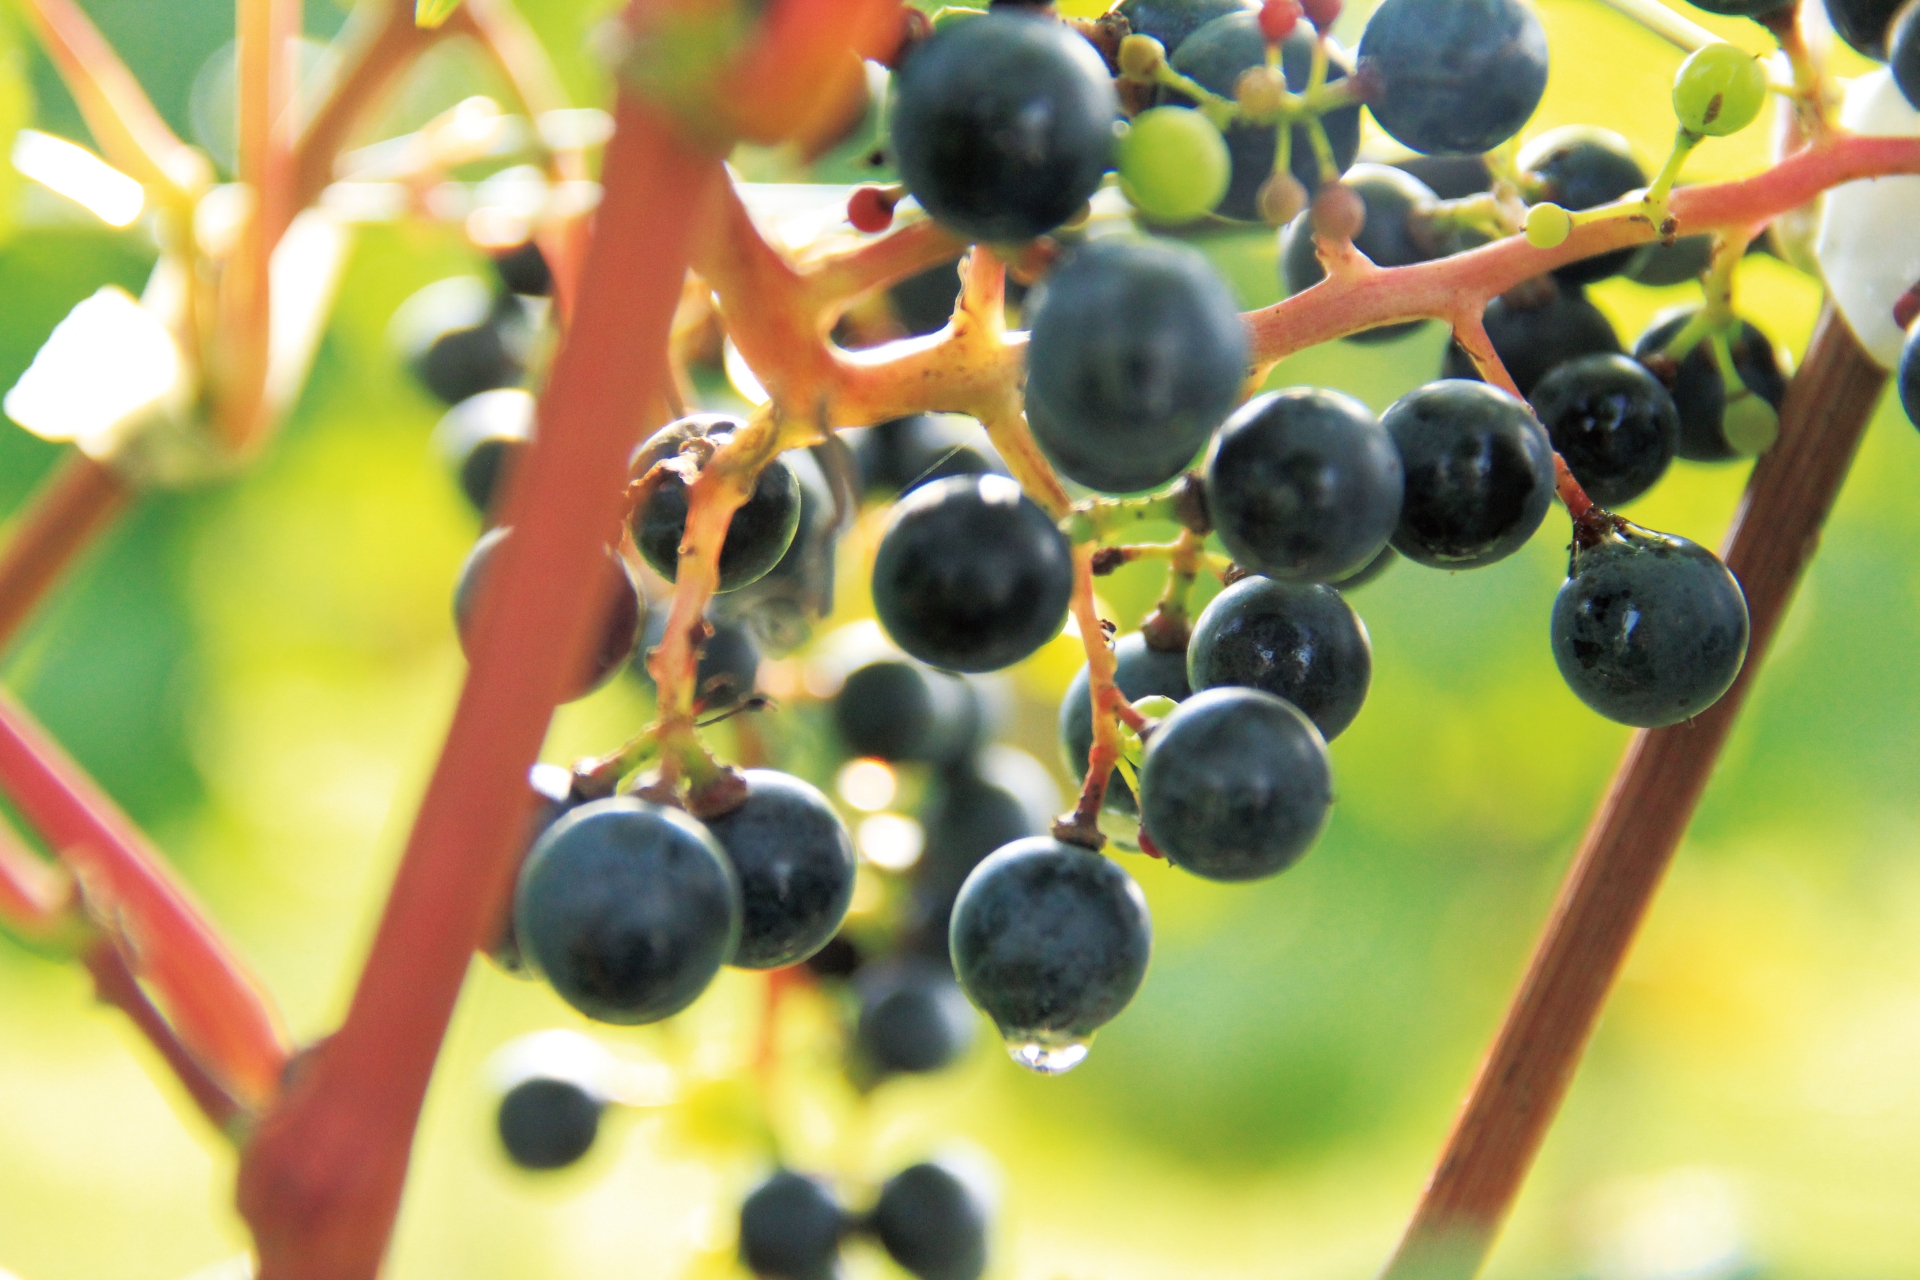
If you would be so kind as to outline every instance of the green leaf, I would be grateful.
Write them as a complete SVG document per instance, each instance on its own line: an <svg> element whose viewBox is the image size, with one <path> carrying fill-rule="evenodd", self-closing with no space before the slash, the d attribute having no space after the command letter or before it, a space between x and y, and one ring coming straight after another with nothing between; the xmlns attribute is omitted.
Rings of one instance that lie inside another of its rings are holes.
<svg viewBox="0 0 1920 1280"><path fill-rule="evenodd" d="M26 57L20 43L18 25L8 16L0 16L0 140L10 152L16 134L29 123L32 110L32 95L28 77ZM18 173L10 163L0 163L0 245L10 239L16 229L20 186Z"/></svg>
<svg viewBox="0 0 1920 1280"><path fill-rule="evenodd" d="M461 0L416 0L415 19L417 28L428 29L437 28L445 22L459 7Z"/></svg>

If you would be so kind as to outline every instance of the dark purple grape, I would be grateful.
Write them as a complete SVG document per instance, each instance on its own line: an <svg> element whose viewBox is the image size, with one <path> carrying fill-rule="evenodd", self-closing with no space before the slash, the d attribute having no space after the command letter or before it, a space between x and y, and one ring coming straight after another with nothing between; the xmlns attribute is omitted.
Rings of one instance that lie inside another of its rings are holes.
<svg viewBox="0 0 1920 1280"><path fill-rule="evenodd" d="M1360 195L1367 214L1353 243L1375 266L1401 266L1430 260L1463 247L1455 236L1438 231L1425 221L1438 199L1420 180L1396 167L1356 163L1342 181ZM1316 252L1310 209L1297 215L1282 233L1281 255L1282 283L1290 296L1321 282L1325 274ZM1423 322L1411 321L1381 326L1345 336L1348 340L1365 343L1387 341L1420 328Z"/></svg>
<svg viewBox="0 0 1920 1280"><path fill-rule="evenodd" d="M1854 50L1878 61L1885 61L1888 53L1887 39L1890 24L1906 0L1826 0L1825 7L1834 31Z"/></svg>
<svg viewBox="0 0 1920 1280"><path fill-rule="evenodd" d="M788 1170L777 1171L753 1189L741 1205L739 1231L741 1261L763 1280L831 1280L836 1275L839 1240L848 1227L847 1216L832 1191L820 1180Z"/></svg>
<svg viewBox="0 0 1920 1280"><path fill-rule="evenodd" d="M1047 1073L1068 1070L1084 1058L1086 1040L1127 1005L1144 977L1151 947L1151 928L1144 896L1127 872L1098 853L1046 837L1032 837L1003 847L980 864L967 880L954 907L950 943L955 972L971 1000L992 1017L1018 1062Z"/></svg>
<svg viewBox="0 0 1920 1280"><path fill-rule="evenodd" d="M1897 373L1898 393L1904 410L1912 423L1920 426L1920 335L1920 325L1910 329L1903 346Z"/></svg>
<svg viewBox="0 0 1920 1280"><path fill-rule="evenodd" d="M1405 501L1392 545L1400 554L1430 567L1456 569L1480 567L1501 560L1523 546L1544 519L1556 491L1552 448L1545 431L1524 402L1483 383L1444 379L1416 389L1390 407L1381 420L1399 447L1406 475Z"/></svg>
<svg viewBox="0 0 1920 1280"><path fill-rule="evenodd" d="M1731 378L1722 370L1712 341L1698 342L1677 364L1660 360L1664 349L1698 311L1697 307L1687 307L1661 315L1634 345L1634 357L1654 371L1668 388L1680 417L1676 456L1692 461L1724 461L1761 452L1777 436L1778 410L1783 402L1787 385L1770 342L1757 327L1743 321L1727 346L1734 365Z"/></svg>
<svg viewBox="0 0 1920 1280"><path fill-rule="evenodd" d="M1411 175L1431 189L1436 197L1443 200L1458 200L1491 191L1493 184L1492 174L1484 155L1458 155L1414 156L1393 162L1393 166Z"/></svg>
<svg viewBox="0 0 1920 1280"><path fill-rule="evenodd" d="M1021 242L1048 232L1074 215L1091 198L1108 166L1119 106L1107 67L1092 45L1069 27L1046 17L996 13L944 25L911 52L894 78L891 127L894 156L904 184L931 216L971 240Z"/></svg>
<svg viewBox="0 0 1920 1280"><path fill-rule="evenodd" d="M1128 21L1131 33L1150 36L1159 41L1168 56L1174 55L1185 40L1202 26L1217 18L1244 11L1251 7L1248 0L1123 0L1116 8Z"/></svg>
<svg viewBox="0 0 1920 1280"><path fill-rule="evenodd" d="M946 965L914 955L864 969L859 978L860 1004L855 1040L865 1061L882 1073L926 1073L940 1070L960 1059L973 1044L977 1016Z"/></svg>
<svg viewBox="0 0 1920 1280"><path fill-rule="evenodd" d="M456 277L430 284L409 298L395 314L392 327L394 343L418 380L433 395L451 406L487 390L518 386L525 380L534 329L523 305L511 294L495 296L477 278Z"/></svg>
<svg viewBox="0 0 1920 1280"><path fill-rule="evenodd" d="M867 1225L895 1262L918 1280L978 1280L987 1267L991 1207L987 1196L963 1175L942 1164L929 1162L913 1165L887 1181Z"/></svg>
<svg viewBox="0 0 1920 1280"><path fill-rule="evenodd" d="M1140 632L1121 636L1114 646L1116 661L1115 685L1130 702L1157 695L1182 702L1189 694L1186 651L1165 651L1149 647ZM1068 774L1076 780L1084 777L1093 742L1093 730L1089 671L1083 664L1068 688L1059 710L1058 733ZM1105 807L1128 815L1136 812L1135 797L1120 772L1110 774L1104 801Z"/></svg>
<svg viewBox="0 0 1920 1280"><path fill-rule="evenodd" d="M1216 94L1232 99L1238 79L1250 68L1265 65L1267 48L1257 10L1241 8L1203 24L1182 41L1177 53L1169 47L1171 67ZM1259 221L1258 192L1273 172L1278 138L1277 126L1238 122L1224 130L1232 165L1228 189L1214 211L1222 216L1247 221ZM1281 45L1281 68L1289 90L1298 93L1307 87L1313 55L1313 29L1303 20ZM1359 146L1359 107L1339 108L1322 116L1337 168L1343 172L1352 164ZM1322 175L1306 128L1296 125L1292 137L1290 171L1310 192L1317 189ZM1335 82L1350 73L1351 63L1346 51L1329 37L1328 79ZM1194 100L1176 89L1164 87L1158 92L1161 103L1191 106Z"/></svg>
<svg viewBox="0 0 1920 1280"><path fill-rule="evenodd" d="M526 1170L549 1171L567 1167L582 1158L595 1142L606 1101L597 1091L583 1081L555 1076L539 1075L515 1082L501 1097L495 1126L505 1152L514 1164Z"/></svg>
<svg viewBox="0 0 1920 1280"><path fill-rule="evenodd" d="M515 929L523 950L562 998L591 1019L627 1025L657 1021L691 1005L735 952L741 929L741 890L727 857L708 830L687 814L627 796L583 803L552 825L533 847L521 871L515 902Z"/></svg>
<svg viewBox="0 0 1920 1280"><path fill-rule="evenodd" d="M729 858L738 880L742 905L742 928L737 948L729 963L740 968L773 969L799 963L823 946L840 928L853 894L856 862L852 839L828 800L815 787L786 773L765 769L745 770L746 798L737 808L706 820L706 827Z"/></svg>
<svg viewBox="0 0 1920 1280"><path fill-rule="evenodd" d="M520 245L492 255L492 262L503 286L511 292L522 296L545 297L551 293L553 280L550 268L543 253L536 242L530 239Z"/></svg>
<svg viewBox="0 0 1920 1280"><path fill-rule="evenodd" d="M1896 85L1910 106L1920 109L1920 5L1906 3L1894 21L1889 38L1889 62L1891 73Z"/></svg>
<svg viewBox="0 0 1920 1280"><path fill-rule="evenodd" d="M1625 138L1609 129L1585 125L1569 125L1550 130L1526 143L1515 160L1521 171L1535 180L1534 198L1576 211L1602 206L1648 184L1648 179ZM1638 250L1631 246L1555 268L1554 276L1564 284L1580 285L1604 279L1624 269Z"/></svg>
<svg viewBox="0 0 1920 1280"><path fill-rule="evenodd" d="M607 570L600 589L606 602L597 646L585 659L585 667L562 695L567 700L581 697L602 685L632 657L641 628L640 597L621 559L609 549L605 553ZM463 564L455 587L453 608L456 628L463 650L470 655L471 634L488 568L512 530L500 526L481 536Z"/></svg>
<svg viewBox="0 0 1920 1280"><path fill-rule="evenodd" d="M872 580L876 614L891 639L910 655L944 670L979 672L1001 669L1025 658L1054 636L1063 625L1073 584L1070 543L1045 513L1004 476L952 477L922 487L897 503L877 551Z"/></svg>
<svg viewBox="0 0 1920 1280"><path fill-rule="evenodd" d="M833 702L833 720L847 754L898 762L955 763L967 757L979 746L986 732L985 713L978 691L964 679L903 659L880 659L850 672Z"/></svg>
<svg viewBox="0 0 1920 1280"><path fill-rule="evenodd" d="M1387 572L1400 557L1390 544L1385 546L1362 568L1347 576L1328 583L1344 595L1372 582Z"/></svg>
<svg viewBox="0 0 1920 1280"><path fill-rule="evenodd" d="M1217 534L1236 563L1257 573L1292 581L1330 581L1356 572L1379 554L1398 523L1404 485L1401 463L1394 441L1364 404L1337 392L1296 387L1259 396L1238 410L1216 435L1205 470L1209 512Z"/></svg>
<svg viewBox="0 0 1920 1280"><path fill-rule="evenodd" d="M1047 818L999 777L988 777L970 766L943 771L930 790L919 815L925 835L925 846L913 869L912 913L908 927L914 949L949 966L948 936L953 905L968 876L986 857L1004 846L1046 830Z"/></svg>
<svg viewBox="0 0 1920 1280"><path fill-rule="evenodd" d="M1370 16L1358 50L1363 70L1374 79L1367 105L1382 128L1397 141L1420 153L1487 152L1520 131L1531 117L1544 92L1548 70L1548 41L1539 19L1522 0L1386 0Z"/></svg>
<svg viewBox="0 0 1920 1280"><path fill-rule="evenodd" d="M454 471L462 491L473 508L484 515L490 513L516 463L532 445L535 402L528 392L515 388L502 388L474 395L450 408L433 430L436 446Z"/></svg>
<svg viewBox="0 0 1920 1280"><path fill-rule="evenodd" d="M735 591L758 580L779 562L792 543L799 524L802 500L798 477L784 459L776 456L761 469L753 493L733 514L719 555L717 592ZM675 581L688 512L688 482L675 470L663 470L660 480L628 519L633 542L650 567L669 581ZM745 423L723 415L695 415L669 428L721 444Z"/></svg>
<svg viewBox="0 0 1920 1280"><path fill-rule="evenodd" d="M1689 541L1628 526L1589 545L1575 544L1569 577L1555 598L1551 627L1553 653L1563 676L1576 695L1597 713L1623 724L1654 728L1688 719L1711 707L1728 689L1741 670L1749 639L1749 616L1743 592L1732 575L1713 553Z"/></svg>
<svg viewBox="0 0 1920 1280"><path fill-rule="evenodd" d="M1006 473L985 432L976 423L950 415L927 414L891 420L863 431L851 446L864 492L891 500L932 481L955 475Z"/></svg>
<svg viewBox="0 0 1920 1280"><path fill-rule="evenodd" d="M1607 317L1577 290L1563 288L1538 305L1521 305L1504 296L1495 298L1484 311L1483 322L1493 349L1522 395L1530 395L1534 386L1556 365L1584 355L1621 353L1620 343ZM1478 380L1481 375L1460 345L1451 343L1443 357L1442 378Z"/></svg>
<svg viewBox="0 0 1920 1280"><path fill-rule="evenodd" d="M1358 715L1371 682L1371 647L1365 626L1337 590L1321 584L1281 582L1254 575L1238 581L1215 597L1196 620L1187 653L1188 679L1194 692L1224 686L1251 687L1279 697L1301 710L1328 741L1338 736Z"/></svg>
<svg viewBox="0 0 1920 1280"><path fill-rule="evenodd" d="M1623 269L1623 274L1637 283L1653 286L1665 286L1697 280L1710 267L1713 244L1713 235L1703 234L1680 237L1671 244L1656 240L1640 247Z"/></svg>
<svg viewBox="0 0 1920 1280"><path fill-rule="evenodd" d="M1274 875L1294 864L1318 838L1332 806L1331 770L1325 742L1312 723L1292 703L1252 688L1216 688L1198 692L1153 729L1141 770L1142 828L1169 862L1205 879L1242 882Z"/></svg>
<svg viewBox="0 0 1920 1280"><path fill-rule="evenodd" d="M1052 270L1032 316L1025 404L1035 440L1063 475L1098 492L1125 493L1156 488L1178 476L1237 402L1247 371L1247 336L1232 295L1199 251L1167 240L1090 242Z"/></svg>
<svg viewBox="0 0 1920 1280"><path fill-rule="evenodd" d="M1606 508L1626 503L1646 492L1665 472L1672 459L1679 432L1679 415L1665 387L1646 368L1623 356L1594 354L1561 364L1538 383L1529 401L1552 443L1590 499Z"/></svg>

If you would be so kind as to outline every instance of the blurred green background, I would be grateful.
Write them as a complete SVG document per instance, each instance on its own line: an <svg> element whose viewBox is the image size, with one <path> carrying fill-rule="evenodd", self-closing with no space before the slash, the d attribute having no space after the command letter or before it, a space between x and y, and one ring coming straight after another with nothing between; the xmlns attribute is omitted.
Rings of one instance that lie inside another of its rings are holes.
<svg viewBox="0 0 1920 1280"><path fill-rule="evenodd" d="M1627 734L1584 711L1558 680L1546 644L1546 610L1563 572L1564 524L1553 515L1525 553L1486 571L1450 576L1403 565L1354 595L1376 647L1368 708L1333 749L1340 801L1331 830L1302 866L1264 885L1221 887L1128 857L1152 904L1158 944L1144 991L1069 1077L1034 1079L985 1043L955 1072L881 1087L862 1105L836 1080L827 1008L805 998L785 1027L791 1067L771 1101L790 1160L837 1176L856 1202L902 1163L955 1145L987 1154L1002 1172L998 1277L1365 1277L1386 1258ZM1920 675L1919 438L1892 403L1883 404L1808 580L1489 1272L1537 1280L1920 1275ZM446 607L453 574L478 527L427 444L438 410L400 371L384 340L394 306L420 285L479 264L450 231L408 224L363 230L308 389L280 440L242 480L140 501L7 655L0 675L158 842L309 1039L337 1022L464 670ZM627 1056L672 1063L692 1098L666 1113L620 1119L580 1169L538 1180L509 1169L494 1147L485 1061L517 1033L583 1023L550 994L476 963L427 1106L390 1275L573 1280L727 1274L733 1206L768 1157L752 1139L752 1091L727 1079L752 1044L761 980L733 972L675 1025L595 1034ZM229 1206L233 1159L119 1016L94 1006L79 969L0 938L0 1268L27 1280L179 1280L239 1255L246 1239ZM142 232L110 233L30 192L0 260L0 386L10 386L66 309L106 282L139 290L155 251ZM1574 120L1621 128L1656 162L1670 132L1666 84L1679 55L1591 0L1544 0L1556 62L1535 131ZM193 75L232 35L232 9L214 0L90 0L87 7L183 132ZM1310 350L1283 364L1275 383L1335 385L1381 409L1435 370L1444 336L1433 326L1394 345ZM1682 465L1631 516L1715 544L1737 499L1743 468ZM1818 285L1767 257L1743 268L1739 309L1797 352L1817 312ZM1079 660L1067 638L1022 668L1007 738L1057 768L1051 709ZM646 695L625 680L558 716L548 759L606 748L646 720ZM603 4L527 0L579 102L602 100L584 41ZM396 130L490 82L457 48L422 69L387 123ZM0 512L14 509L57 455L55 448L0 424ZM1249 306L1275 297L1271 237L1249 233L1212 245ZM44 60L8 34L39 128L87 137ZM1655 291L1615 281L1595 292L1627 337L1694 287ZM1736 175L1765 163L1766 126L1698 151L1688 176ZM1133 627L1158 586L1149 567L1133 567L1102 585L1120 624ZM864 613L857 537L843 562L842 622ZM803 738L804 705L768 718L773 738ZM329 34L343 15L313 0L308 29ZM854 1254L854 1275L893 1274L876 1254ZM1717 24L1752 49L1758 33Z"/></svg>

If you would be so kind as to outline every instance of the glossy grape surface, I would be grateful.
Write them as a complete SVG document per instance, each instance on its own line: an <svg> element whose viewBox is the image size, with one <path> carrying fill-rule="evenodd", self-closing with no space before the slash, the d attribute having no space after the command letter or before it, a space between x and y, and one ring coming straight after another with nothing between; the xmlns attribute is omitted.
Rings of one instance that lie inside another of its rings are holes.
<svg viewBox="0 0 1920 1280"><path fill-rule="evenodd" d="M1767 73L1760 61L1734 45L1723 41L1704 45L1689 55L1677 72L1672 94L1673 107L1682 127L1699 135L1722 136L1738 132L1754 121L1765 104L1768 91Z"/></svg>
<svg viewBox="0 0 1920 1280"><path fill-rule="evenodd" d="M1539 19L1522 0L1385 0L1369 19L1359 47L1359 58L1379 80L1368 106L1385 132L1415 152L1486 152L1517 133L1528 122L1544 91L1548 70L1548 43Z"/></svg>
<svg viewBox="0 0 1920 1280"><path fill-rule="evenodd" d="M586 657L582 670L561 694L567 700L578 698L602 685L631 658L642 626L639 595L623 564L615 553L606 551L606 574L600 589L606 602L597 645ZM477 541L462 566L455 588L453 607L456 629L464 652L470 653L472 629L476 622L481 593L491 565L512 530L502 527L490 531Z"/></svg>
<svg viewBox="0 0 1920 1280"><path fill-rule="evenodd" d="M1235 583L1215 597L1196 620L1187 654L1189 683L1195 692L1223 686L1252 687L1286 700L1305 714L1328 741L1349 727L1364 703L1372 672L1370 641L1364 625L1337 590L1321 584L1282 582L1254 575Z"/></svg>
<svg viewBox="0 0 1920 1280"><path fill-rule="evenodd" d="M740 936L742 907L739 884L724 852L704 826L686 814L627 796L583 803L554 824L533 847L522 869L515 899L515 928L522 947L559 995L586 1016L608 1023L635 1024L657 1021L691 1005L735 951Z"/></svg>
<svg viewBox="0 0 1920 1280"><path fill-rule="evenodd" d="M523 1169L544 1171L563 1168L580 1160L595 1142L604 1106L603 1100L582 1083L568 1079L538 1076L515 1083L501 1098L496 1118L497 1133L510 1160Z"/></svg>
<svg viewBox="0 0 1920 1280"><path fill-rule="evenodd" d="M1090 43L1064 24L1039 16L997 13L942 25L928 41L913 50L894 78L891 123L894 156L903 182L929 214L966 238L994 242L1022 241L1046 233L1073 216L1095 191L1109 162L1118 103L1107 68Z"/></svg>
<svg viewBox="0 0 1920 1280"><path fill-rule="evenodd" d="M909 956L864 970L859 979L860 1001L855 1041L866 1061L883 1073L926 1073L943 1069L962 1057L974 1042L977 1016L946 965L916 956Z"/></svg>
<svg viewBox="0 0 1920 1280"><path fill-rule="evenodd" d="M768 969L799 963L823 946L839 928L853 895L856 864L852 839L827 798L811 785L788 774L768 769L745 769L746 799L739 807L704 822L730 860L738 880L742 904L742 926L737 949L729 963L741 968Z"/></svg>
<svg viewBox="0 0 1920 1280"><path fill-rule="evenodd" d="M1186 652L1171 652L1149 648L1140 632L1121 636L1113 646L1116 660L1115 685L1129 701L1161 695L1179 702L1189 695ZM1089 669L1084 664L1070 683L1059 710L1058 733L1069 777L1084 778L1093 741ZM1106 808L1125 813L1136 812L1136 800L1124 778L1116 770L1109 778L1104 800Z"/></svg>
<svg viewBox="0 0 1920 1280"><path fill-rule="evenodd" d="M1673 457L1679 434L1679 415L1666 388L1641 365L1623 356L1593 355L1560 364L1537 385L1529 401L1553 445L1592 501L1608 507L1628 502L1646 492L1664 474Z"/></svg>
<svg viewBox="0 0 1920 1280"><path fill-rule="evenodd" d="M1749 636L1748 610L1739 584L1712 553L1690 541L1630 527L1573 552L1572 573L1556 595L1550 633L1556 663L1573 692L1599 714L1624 724L1649 727L1679 723L1709 708L1730 687L1744 662Z"/></svg>
<svg viewBox="0 0 1920 1280"><path fill-rule="evenodd" d="M1834 31L1855 50L1877 60L1885 61L1888 50L1886 41L1890 24L1906 0L1826 0L1825 8Z"/></svg>
<svg viewBox="0 0 1920 1280"><path fill-rule="evenodd" d="M1577 290L1563 288L1543 302L1525 306L1497 296L1483 312L1483 323L1494 351L1522 395L1531 395L1534 386L1556 365L1588 354L1619 354L1620 343L1609 319ZM1451 343L1443 359L1442 378L1476 380L1481 375L1458 343Z"/></svg>
<svg viewBox="0 0 1920 1280"><path fill-rule="evenodd" d="M1064 622L1073 582L1070 546L1058 527L1008 479L1000 476L953 477L922 487L897 503L878 549L873 574L875 612L890 637L906 652L938 668L975 672L998 670L1025 658L1059 631Z"/></svg>
<svg viewBox="0 0 1920 1280"><path fill-rule="evenodd" d="M1056 1044L1084 1040L1126 1007L1144 977L1151 947L1151 928L1144 895L1123 869L1098 853L1046 837L1034 837L1003 847L981 863L967 879L953 910L950 943L955 972L971 1000L991 1017L1009 1043Z"/></svg>
<svg viewBox="0 0 1920 1280"><path fill-rule="evenodd" d="M1406 475L1405 501L1392 545L1400 554L1430 567L1460 569L1489 565L1517 551L1541 524L1554 496L1553 447L1526 404L1487 384L1445 379L1415 390L1391 406L1381 419L1399 447Z"/></svg>
<svg viewBox="0 0 1920 1280"><path fill-rule="evenodd" d="M1318 838L1332 806L1331 770L1324 739L1298 707L1270 694L1251 688L1213 688L1196 694L1159 724L1149 742L1141 775L1143 827L1157 849L1173 864L1209 880L1242 881L1272 876L1294 864Z"/></svg>
<svg viewBox="0 0 1920 1280"><path fill-rule="evenodd" d="M936 1162L911 1165L884 1184L869 1225L894 1261L918 1280L978 1280L987 1266L990 1207L985 1195L963 1176Z"/></svg>
<svg viewBox="0 0 1920 1280"><path fill-rule="evenodd" d="M1126 493L1155 488L1172 479L1189 464L1237 401L1247 368L1247 335L1232 295L1200 252L1170 241L1094 242L1076 251L1050 273L1032 317L1026 407L1036 441L1063 476L1101 492Z"/></svg>
<svg viewBox="0 0 1920 1280"><path fill-rule="evenodd" d="M1238 564L1257 573L1288 580L1325 582L1355 573L1379 553L1398 523L1404 487L1400 457L1391 437L1362 403L1340 393L1306 387L1263 394L1240 408L1217 433L1206 466L1209 512L1221 541Z"/></svg>
<svg viewBox="0 0 1920 1280"><path fill-rule="evenodd" d="M1266 64L1266 43L1256 10L1243 9L1209 21L1190 35L1170 58L1171 67L1217 95L1233 99L1237 81L1248 69ZM1224 135L1233 163L1228 189L1214 210L1222 216L1247 221L1259 220L1258 191L1274 170L1278 127L1239 121L1229 126ZM1302 21L1281 45L1281 69L1289 90L1298 94L1307 88L1314 46L1311 28ZM1322 116L1337 168L1343 171L1352 164L1359 142L1359 107L1341 107ZM1320 173L1307 130L1296 124L1291 143L1290 172L1310 192L1318 188ZM1353 66L1345 50L1329 38L1328 82L1344 79ZM1158 98L1163 104L1192 105L1192 99L1175 88L1163 87Z"/></svg>
<svg viewBox="0 0 1920 1280"><path fill-rule="evenodd" d="M776 456L761 469L750 497L732 514L719 556L717 592L734 591L751 584L772 570L791 546L800 521L802 498L798 477L784 459ZM645 502L633 512L629 524L634 543L650 567L669 581L676 580L680 545L684 536L689 506L689 484L676 470L665 470ZM689 434L702 436L720 445L744 423L718 415L682 420Z"/></svg>
<svg viewBox="0 0 1920 1280"><path fill-rule="evenodd" d="M771 1280L829 1280L835 1273L840 1236L846 1228L846 1217L832 1191L819 1180L788 1170L778 1170L752 1190L741 1205L739 1231L741 1261L756 1275Z"/></svg>

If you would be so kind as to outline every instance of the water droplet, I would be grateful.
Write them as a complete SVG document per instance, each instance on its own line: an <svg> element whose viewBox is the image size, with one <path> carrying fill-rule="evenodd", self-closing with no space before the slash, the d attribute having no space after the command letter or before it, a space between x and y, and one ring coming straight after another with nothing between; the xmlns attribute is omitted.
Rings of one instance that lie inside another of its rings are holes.
<svg viewBox="0 0 1920 1280"><path fill-rule="evenodd" d="M1039 1074L1051 1076L1064 1074L1082 1063L1089 1053L1089 1041L1063 1036L1011 1037L1007 1044L1009 1054L1016 1063Z"/></svg>

